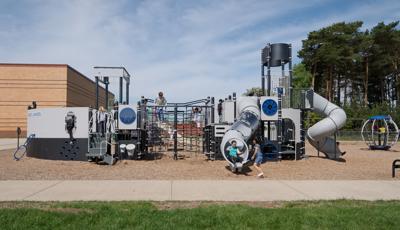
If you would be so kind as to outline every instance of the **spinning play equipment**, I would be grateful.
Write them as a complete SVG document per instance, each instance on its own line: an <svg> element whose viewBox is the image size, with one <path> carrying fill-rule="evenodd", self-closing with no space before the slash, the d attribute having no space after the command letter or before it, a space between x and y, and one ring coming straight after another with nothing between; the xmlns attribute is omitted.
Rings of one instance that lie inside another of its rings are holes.
<svg viewBox="0 0 400 230"><path fill-rule="evenodd" d="M370 116L365 122L362 127L361 134L362 138L371 150L386 150L390 149L393 145L397 143L399 135L399 131L398 127L390 115L379 115L375 116Z"/></svg>

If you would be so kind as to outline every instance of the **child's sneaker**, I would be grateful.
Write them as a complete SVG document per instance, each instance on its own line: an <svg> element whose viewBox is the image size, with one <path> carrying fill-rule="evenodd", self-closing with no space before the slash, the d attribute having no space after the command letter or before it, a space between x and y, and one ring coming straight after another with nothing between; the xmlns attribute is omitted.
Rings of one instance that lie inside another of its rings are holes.
<svg viewBox="0 0 400 230"><path fill-rule="evenodd" d="M256 176L259 178L264 178L264 174L262 173L260 173Z"/></svg>

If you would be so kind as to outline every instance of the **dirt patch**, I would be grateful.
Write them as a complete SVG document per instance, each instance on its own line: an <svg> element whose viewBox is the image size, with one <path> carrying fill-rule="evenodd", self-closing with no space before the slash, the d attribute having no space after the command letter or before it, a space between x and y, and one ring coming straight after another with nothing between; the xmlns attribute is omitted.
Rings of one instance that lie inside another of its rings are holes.
<svg viewBox="0 0 400 230"><path fill-rule="evenodd" d="M163 210L184 209L189 209L201 207L207 207L216 205L220 206L229 205L243 205L252 207L267 208L279 208L284 206L285 202L278 201L270 202L246 202L238 201L233 202L213 201L193 201L189 202L185 201L186 202L172 201L167 201L165 202L152 202L153 205L159 210Z"/></svg>
<svg viewBox="0 0 400 230"><path fill-rule="evenodd" d="M69 213L75 214L86 213L93 213L93 210L87 209L77 208L73 208L67 207L69 208L40 208L40 210L52 212Z"/></svg>
<svg viewBox="0 0 400 230"><path fill-rule="evenodd" d="M115 166L99 165L88 162L44 160L26 157L19 161L14 161L12 156L13 150L2 150L0 154L0 180L117 180L146 180L151 179L164 180L256 180L256 172L252 166L245 173L235 174L226 168L227 163L223 160L209 161L202 153L180 152L183 158L177 161L172 159L172 153L168 152L160 154L156 159L151 157L147 160L134 161L130 160L120 161ZM347 152L341 161L335 161L325 158L322 153L319 158L316 150L311 145L306 145L307 158L298 161L290 160L284 160L276 162L268 162L262 165L265 175L265 179L294 180L347 180L351 179L364 180L392 180L391 173L392 160L400 158L400 148L398 144L389 151L370 151L363 142L341 142L341 149ZM398 175L394 180L400 179L400 169Z"/></svg>

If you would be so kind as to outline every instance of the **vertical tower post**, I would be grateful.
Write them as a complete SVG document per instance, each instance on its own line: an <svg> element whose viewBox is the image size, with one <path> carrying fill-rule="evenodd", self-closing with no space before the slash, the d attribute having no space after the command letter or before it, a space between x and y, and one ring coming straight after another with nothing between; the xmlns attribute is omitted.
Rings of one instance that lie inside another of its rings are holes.
<svg viewBox="0 0 400 230"><path fill-rule="evenodd" d="M99 78L97 75L95 78L96 85L95 83L96 90L95 88L96 96L96 102L94 103L96 103L95 107L97 111L99 108Z"/></svg>
<svg viewBox="0 0 400 230"><path fill-rule="evenodd" d="M268 47L267 62L267 96L271 96L271 62L270 64L271 60L271 56L270 49L271 45L272 44L268 43Z"/></svg>
<svg viewBox="0 0 400 230"><path fill-rule="evenodd" d="M108 91L109 82L108 77L104 77L105 91L105 110L108 110L108 97L109 89Z"/></svg>
<svg viewBox="0 0 400 230"><path fill-rule="evenodd" d="M215 98L213 97L211 97L211 124L214 124L215 122Z"/></svg>
<svg viewBox="0 0 400 230"><path fill-rule="evenodd" d="M289 88L287 95L289 99L289 107L292 107L292 76L293 72L292 71L292 46L293 45L289 44L289 73L288 90Z"/></svg>
<svg viewBox="0 0 400 230"><path fill-rule="evenodd" d="M236 92L233 92L232 97L233 102L234 100L234 121L236 121L237 115L237 110L236 112L237 108L237 103L236 96Z"/></svg>
<svg viewBox="0 0 400 230"><path fill-rule="evenodd" d="M267 96L271 96L271 63L271 51L270 53L271 48L271 44L269 42L268 44L267 63ZM271 124L269 120L267 123L268 132L267 135L268 140L271 140Z"/></svg>
<svg viewBox="0 0 400 230"><path fill-rule="evenodd" d="M122 104L123 102L123 77L120 77L119 82L119 103Z"/></svg>
<svg viewBox="0 0 400 230"><path fill-rule="evenodd" d="M178 109L177 104L175 104L174 109L174 128L173 132L174 144L174 157L173 155L174 160L178 160L177 151L178 151L177 148L177 128L178 116L177 118L178 114Z"/></svg>
<svg viewBox="0 0 400 230"><path fill-rule="evenodd" d="M126 104L129 104L129 91L130 83L128 80L126 83Z"/></svg>
<svg viewBox="0 0 400 230"><path fill-rule="evenodd" d="M261 82L262 96L265 96L265 80L264 65L265 49L266 48L262 49L261 54Z"/></svg>

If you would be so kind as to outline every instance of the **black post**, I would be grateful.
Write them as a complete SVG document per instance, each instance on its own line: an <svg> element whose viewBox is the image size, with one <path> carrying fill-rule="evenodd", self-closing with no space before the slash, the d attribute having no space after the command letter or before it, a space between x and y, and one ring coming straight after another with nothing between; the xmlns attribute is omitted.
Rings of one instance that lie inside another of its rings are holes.
<svg viewBox="0 0 400 230"><path fill-rule="evenodd" d="M137 127L140 129L142 129L142 108L143 110L142 106L141 101L138 101L137 104Z"/></svg>
<svg viewBox="0 0 400 230"><path fill-rule="evenodd" d="M267 96L271 96L271 69L270 62L271 58L270 53L270 48L271 46L269 42L268 44L267 63ZM271 123L269 120L267 123L268 132L267 135L268 140L271 140Z"/></svg>
<svg viewBox="0 0 400 230"><path fill-rule="evenodd" d="M236 93L237 92L233 92L232 96L233 94L233 97L232 98L234 102L234 121L236 121L237 115L237 110L236 112L237 108Z"/></svg>
<svg viewBox="0 0 400 230"><path fill-rule="evenodd" d="M126 83L126 103L129 104L129 89L130 83L128 80Z"/></svg>
<svg viewBox="0 0 400 230"><path fill-rule="evenodd" d="M174 139L174 157L173 155L174 160L178 160L177 151L178 151L177 148L177 121L178 123L177 114L178 108L176 104L175 103L174 112L174 131L173 135Z"/></svg>
<svg viewBox="0 0 400 230"><path fill-rule="evenodd" d="M95 83L96 90L95 88L96 96L96 107L95 107L97 111L99 108L99 78L97 75L95 78L96 85Z"/></svg>
<svg viewBox="0 0 400 230"><path fill-rule="evenodd" d="M211 124L214 124L215 122L215 98L213 97L211 97Z"/></svg>
<svg viewBox="0 0 400 230"><path fill-rule="evenodd" d="M123 77L120 77L119 82L119 103L122 104L123 102Z"/></svg>
<svg viewBox="0 0 400 230"><path fill-rule="evenodd" d="M282 157L282 139L283 141L282 134L282 95L281 88L278 88L278 115L277 128L278 146L278 156L280 160Z"/></svg>
<svg viewBox="0 0 400 230"><path fill-rule="evenodd" d="M265 49L266 48L262 49L261 58L261 84L262 92L262 96L265 96L265 80L264 65Z"/></svg>
<svg viewBox="0 0 400 230"><path fill-rule="evenodd" d="M291 109L292 105L292 74L293 76L292 69L292 46L293 45L289 44L289 74L288 90L289 90L288 94L287 94L289 98L289 106Z"/></svg>
<svg viewBox="0 0 400 230"><path fill-rule="evenodd" d="M17 127L17 148L20 146L19 141L20 140L21 128L19 127Z"/></svg>
<svg viewBox="0 0 400 230"><path fill-rule="evenodd" d="M270 53L271 52L268 52L267 56L267 96L271 96L271 69L270 62L271 58ZM270 44L268 44L268 47L270 47ZM269 48L268 48L268 51L271 49Z"/></svg>
<svg viewBox="0 0 400 230"><path fill-rule="evenodd" d="M208 115L207 117L208 113L208 107L205 107L204 118L204 125L206 126L208 123Z"/></svg>
<svg viewBox="0 0 400 230"><path fill-rule="evenodd" d="M104 77L105 91L105 109L107 112L108 108L108 96L109 92L108 88L109 82L108 77Z"/></svg>
<svg viewBox="0 0 400 230"><path fill-rule="evenodd" d="M335 132L334 135L335 148L334 149L335 153L335 157L337 157L336 152L337 154L337 132Z"/></svg>

